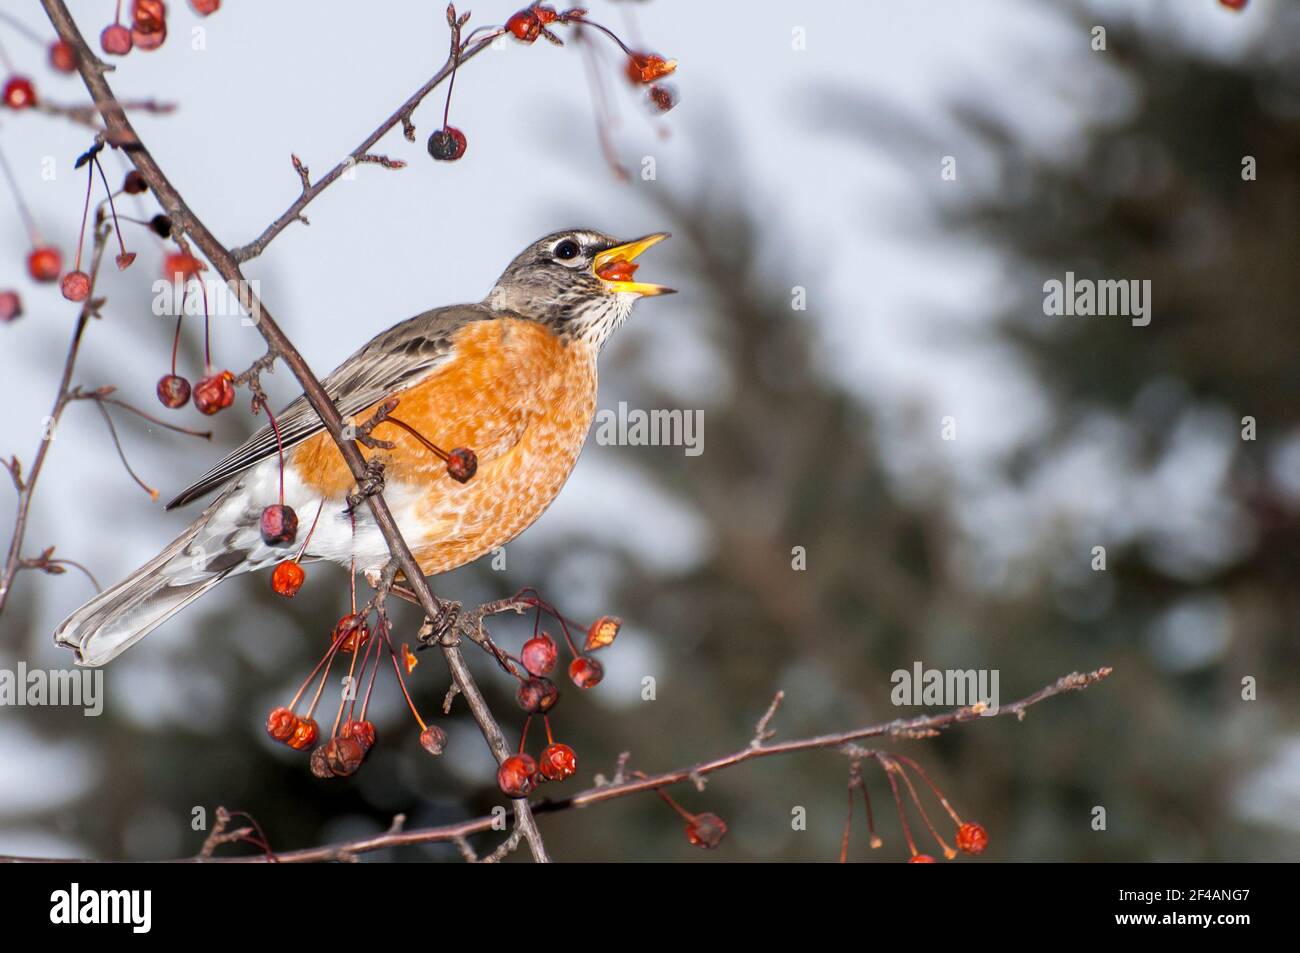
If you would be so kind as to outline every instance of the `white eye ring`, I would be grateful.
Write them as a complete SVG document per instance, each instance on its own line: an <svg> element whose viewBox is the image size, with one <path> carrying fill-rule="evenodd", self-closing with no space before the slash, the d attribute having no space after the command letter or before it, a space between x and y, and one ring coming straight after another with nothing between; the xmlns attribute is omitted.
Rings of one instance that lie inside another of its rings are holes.
<svg viewBox="0 0 1300 953"><path fill-rule="evenodd" d="M581 252L581 247L575 240L566 238L557 243L553 250L554 257L558 260L568 262L577 259Z"/></svg>

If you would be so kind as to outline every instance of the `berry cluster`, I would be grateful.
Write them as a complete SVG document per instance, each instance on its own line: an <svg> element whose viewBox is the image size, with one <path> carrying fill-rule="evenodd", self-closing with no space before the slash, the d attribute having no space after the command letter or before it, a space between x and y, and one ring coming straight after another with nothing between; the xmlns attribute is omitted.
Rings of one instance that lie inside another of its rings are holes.
<svg viewBox="0 0 1300 953"><path fill-rule="evenodd" d="M848 811L842 836L840 862L847 862L852 826L855 787L862 791L867 817L870 848L880 848L883 842L876 832L870 795L861 772L862 759L870 758L878 762L884 770L910 854L908 863L935 863L935 857L917 849L906 814L903 787L928 831L938 844L946 859L951 860L957 856L958 851L973 855L982 853L988 845L989 838L986 830L978 823L963 821L938 787L920 765L908 756L853 748L848 789ZM949 846L929 818L907 769L911 770L923 780L954 823L957 851Z"/></svg>
<svg viewBox="0 0 1300 953"><path fill-rule="evenodd" d="M384 652L390 657L398 683L419 728L419 743L432 755L442 754L448 737L441 728L425 723L406 688L403 671L408 675L417 663L408 646L402 645L401 665L391 639L387 617L381 610L376 610L378 621L373 633L368 621L369 609L359 612L354 609L339 619L331 633L327 651L287 705L275 708L267 718L266 731L271 738L297 750L312 748L309 767L316 777L324 779L350 776L357 771L376 742L376 727L366 716ZM332 668L339 655L349 656L348 673L329 737L319 744L321 732L314 715L323 694ZM304 713L298 715L297 710L312 685L316 688ZM366 688L359 698L357 688L364 683ZM296 562L281 563L276 572L286 565L297 566Z"/></svg>
<svg viewBox="0 0 1300 953"><path fill-rule="evenodd" d="M107 54L115 56L125 56L134 49L146 51L155 50L162 46L167 37L167 10L163 0L132 0L130 15L126 24L122 23L122 1L118 0L114 21L103 29L100 35L101 49ZM190 0L190 7L199 15L205 17L219 10L221 0Z"/></svg>
<svg viewBox="0 0 1300 953"><path fill-rule="evenodd" d="M526 715L518 752L501 763L498 773L498 783L503 793L511 797L526 797L539 785L547 781L560 781L572 776L577 770L576 754L571 747L554 741L548 714L559 700L559 688L550 678L559 661L559 646L553 637L541 629L542 615L548 615L557 621L572 659L568 667L569 679L580 689L591 689L603 679L604 671L600 662L586 654L612 645L621 629L621 619L604 615L588 626L582 652L578 650L570 629L572 622L547 603L533 589L525 589L516 599L535 608L534 633L523 643L518 657L501 651L498 658L504 668L518 680L516 702ZM529 726L535 714L543 717L548 743L536 760L524 751Z"/></svg>
<svg viewBox="0 0 1300 953"><path fill-rule="evenodd" d="M491 29L483 39L509 34L522 43L531 45L540 37L556 45L565 45L552 27L571 24L577 31L589 26L609 37L620 49L626 58L624 72L634 85L647 87L647 100L656 111L667 112L677 103L676 92L657 81L675 72L677 63L656 54L636 51L627 46L613 31L589 19L586 10L576 7L561 11L543 3L535 3L512 14L503 26ZM453 63L441 126L428 137L426 147L431 157L440 161L457 161L466 153L467 139L462 130L449 124L450 106L460 56L468 45L460 43L460 32L470 14L458 15L450 5L446 13L452 32Z"/></svg>

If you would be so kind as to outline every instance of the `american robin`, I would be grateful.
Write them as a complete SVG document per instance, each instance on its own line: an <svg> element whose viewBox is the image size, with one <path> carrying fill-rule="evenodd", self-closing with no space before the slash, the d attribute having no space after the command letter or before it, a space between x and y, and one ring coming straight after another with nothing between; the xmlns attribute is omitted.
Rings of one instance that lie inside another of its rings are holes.
<svg viewBox="0 0 1300 953"><path fill-rule="evenodd" d="M435 309L405 321L376 336L322 381L344 418L363 428L392 397L399 401L392 415L410 430L385 421L369 434L393 446L362 449L369 462L383 464L385 497L424 574L433 575L464 565L513 539L540 516L566 482L591 426L597 393L597 355L640 297L669 293L672 289L633 280L634 258L668 236L661 232L623 244L593 229L559 231L536 241L515 258L482 302ZM280 500L280 445L284 447L284 500L312 530L302 560L329 560L366 571L381 569L389 559L387 545L365 506L349 506L356 482L318 417L301 395L276 417L280 441L269 424L168 504L169 509L191 502L222 486L222 493L184 533L147 564L70 615L55 631L56 643L73 648L79 665L104 665L226 577L271 566L296 554L303 541L268 545L259 529L263 508ZM477 472L465 483L457 482L428 446L471 449L477 457Z"/></svg>

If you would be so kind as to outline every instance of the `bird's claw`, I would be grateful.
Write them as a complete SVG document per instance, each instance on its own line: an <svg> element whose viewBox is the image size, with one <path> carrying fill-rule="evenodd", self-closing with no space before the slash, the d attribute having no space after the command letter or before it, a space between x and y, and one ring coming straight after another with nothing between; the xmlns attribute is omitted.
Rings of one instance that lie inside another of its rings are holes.
<svg viewBox="0 0 1300 953"><path fill-rule="evenodd" d="M459 602L440 600L438 614L432 618L427 618L418 635L424 646L451 646L458 643L458 639L453 637L458 623L462 607Z"/></svg>
<svg viewBox="0 0 1300 953"><path fill-rule="evenodd" d="M358 484L358 490L347 497L347 506L345 513L351 516L365 500L382 492L385 485L384 464L377 460L369 460L366 466L366 477Z"/></svg>

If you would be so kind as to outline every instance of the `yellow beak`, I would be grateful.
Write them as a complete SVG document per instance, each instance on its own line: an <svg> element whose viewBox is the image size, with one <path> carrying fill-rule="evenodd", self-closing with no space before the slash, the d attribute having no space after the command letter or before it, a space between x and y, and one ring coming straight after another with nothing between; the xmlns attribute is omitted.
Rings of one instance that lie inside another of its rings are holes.
<svg viewBox="0 0 1300 953"><path fill-rule="evenodd" d="M633 281L631 276L638 266L632 263L640 254L670 236L667 232L659 232L615 246L597 254L593 262L593 271L609 292L631 293L643 296L653 296L675 293L675 289L660 285Z"/></svg>

